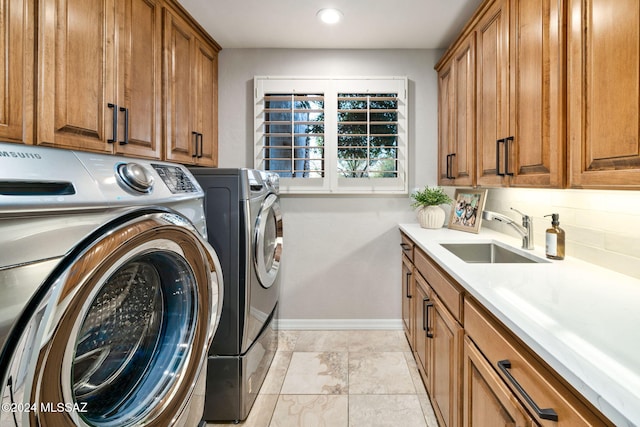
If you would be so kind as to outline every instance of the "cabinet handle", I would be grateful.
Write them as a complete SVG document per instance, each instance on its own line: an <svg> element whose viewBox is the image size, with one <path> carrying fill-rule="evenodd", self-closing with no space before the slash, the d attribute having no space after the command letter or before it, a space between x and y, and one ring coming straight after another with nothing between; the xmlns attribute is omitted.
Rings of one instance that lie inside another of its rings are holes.
<svg viewBox="0 0 640 427"><path fill-rule="evenodd" d="M427 332L427 326L428 320L426 304L429 300L429 298L424 298L423 301L423 325L423 331Z"/></svg>
<svg viewBox="0 0 640 427"><path fill-rule="evenodd" d="M410 251L410 247L411 248L409 244L405 243L400 243L400 245L403 251Z"/></svg>
<svg viewBox="0 0 640 427"><path fill-rule="evenodd" d="M199 132L197 138L199 138L199 155L196 157L201 158L203 157L203 134Z"/></svg>
<svg viewBox="0 0 640 427"><path fill-rule="evenodd" d="M511 136L505 139L505 174L509 176L514 176L514 172L509 172L509 160L511 153L511 149L514 138L515 137Z"/></svg>
<svg viewBox="0 0 640 427"><path fill-rule="evenodd" d="M511 368L511 364L509 360L502 360L497 363L498 368L501 370L524 399L534 410L539 418L553 421L558 422L558 416L556 412L551 408L541 409L533 400L512 375L509 370Z"/></svg>
<svg viewBox="0 0 640 427"><path fill-rule="evenodd" d="M113 111L112 122L113 131L112 132L112 139L108 139L107 142L110 143L114 143L117 141L118 123L117 125L118 119L118 109L117 105L111 103L107 103L109 109L110 107Z"/></svg>
<svg viewBox="0 0 640 427"><path fill-rule="evenodd" d="M425 336L428 338L434 338L433 332L429 332L430 328L429 327L429 308L433 306L433 302L426 302L430 300L428 298L423 301L424 318L423 321L425 326L424 331L425 329Z"/></svg>
<svg viewBox="0 0 640 427"><path fill-rule="evenodd" d="M406 273L406 297L410 299L413 296L410 294L410 290L409 286L410 282L410 278L412 274L413 273L410 272Z"/></svg>
<svg viewBox="0 0 640 427"><path fill-rule="evenodd" d="M499 176L505 176L505 174L504 173L500 173L500 144L504 144L505 143L505 139L498 139L496 142L496 175Z"/></svg>
<svg viewBox="0 0 640 427"><path fill-rule="evenodd" d="M449 168L450 172L451 170L449 178L451 179L455 179L456 178L453 174L453 162L454 158L456 155L456 153L452 153L448 156L450 156L450 170Z"/></svg>
<svg viewBox="0 0 640 427"><path fill-rule="evenodd" d="M129 116L129 112L128 108L120 107L118 111L123 112L125 113L124 124L124 140L119 142L121 145L125 145L129 143L128 138Z"/></svg>
<svg viewBox="0 0 640 427"><path fill-rule="evenodd" d="M192 134L194 138L194 151L192 155L192 158L197 158L198 154L198 132L192 131Z"/></svg>
<svg viewBox="0 0 640 427"><path fill-rule="evenodd" d="M450 179L450 174L449 170L450 166L450 154L447 154L446 159L446 171L445 175L446 179Z"/></svg>

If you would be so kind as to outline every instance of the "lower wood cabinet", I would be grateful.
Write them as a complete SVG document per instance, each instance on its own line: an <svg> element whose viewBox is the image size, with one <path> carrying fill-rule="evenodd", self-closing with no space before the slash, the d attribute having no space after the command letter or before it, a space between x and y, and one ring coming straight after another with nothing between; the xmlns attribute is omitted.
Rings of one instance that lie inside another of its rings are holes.
<svg viewBox="0 0 640 427"><path fill-rule="evenodd" d="M432 390L432 344L433 332L429 327L429 317L430 309L433 305L431 298L433 292L421 274L417 273L415 277L415 307L414 311L415 317L414 323L416 326L413 350L420 374L428 391Z"/></svg>
<svg viewBox="0 0 640 427"><path fill-rule="evenodd" d="M470 345L472 340L479 351L478 356L482 356L485 363L485 378L491 377L493 382L486 381L486 385L494 384L487 390L494 394L494 398L505 393L505 386L510 391L512 402L519 402L519 406L525 409L534 421L533 425L547 425L573 427L578 426L614 426L610 422L600 415L574 391L572 391L563 379L543 362L479 304L468 297L464 303L466 342ZM473 412L473 400L468 391L472 384L466 385L469 379L465 370L465 391L464 397L465 413L465 422L469 411ZM476 424L480 426L502 424ZM514 406L513 411L522 411ZM465 369L469 363L465 358Z"/></svg>
<svg viewBox="0 0 640 427"><path fill-rule="evenodd" d="M413 348L414 342L415 320L414 315L415 309L413 301L414 288L413 273L413 265L408 257L404 255L402 257L402 287L403 291L402 298L402 312L403 326L406 337Z"/></svg>
<svg viewBox="0 0 640 427"><path fill-rule="evenodd" d="M405 235L401 233L402 263L402 267L401 271L402 277L402 312L403 328L407 339L411 347L414 347L415 322L414 315L415 311L413 295L415 291L415 285L413 277L414 271L413 260L414 242Z"/></svg>
<svg viewBox="0 0 640 427"><path fill-rule="evenodd" d="M470 339L466 336L464 340L463 365L463 419L462 426L467 427L502 426L513 426L520 427L537 425L529 415L524 407L495 371Z"/></svg>
<svg viewBox="0 0 640 427"><path fill-rule="evenodd" d="M418 368L436 415L440 427L485 427L506 426L517 427L540 426L568 427L585 426L614 426L607 419L515 335L470 295L407 236L403 235L402 275L403 317L405 328Z"/></svg>
<svg viewBox="0 0 640 427"><path fill-rule="evenodd" d="M459 426L461 414L461 389L460 384L463 329L439 296L438 291L449 291L457 289L438 270L421 250L415 249L415 259L416 264L414 272L415 290L414 306L415 312L415 344L414 348L417 364L439 422L443 426Z"/></svg>
<svg viewBox="0 0 640 427"><path fill-rule="evenodd" d="M444 306L436 295L433 295L433 322L431 326L433 330L432 347L431 347L433 362L431 375L432 381L431 397L435 413L440 423L446 426L459 426L461 408L460 401L461 356L463 332L462 328Z"/></svg>

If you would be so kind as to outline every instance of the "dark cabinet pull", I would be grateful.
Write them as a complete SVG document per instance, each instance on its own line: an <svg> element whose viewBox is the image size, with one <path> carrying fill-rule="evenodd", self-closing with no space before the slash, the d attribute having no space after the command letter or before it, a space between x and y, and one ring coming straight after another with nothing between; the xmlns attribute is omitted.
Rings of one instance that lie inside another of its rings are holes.
<svg viewBox="0 0 640 427"><path fill-rule="evenodd" d="M410 299L412 296L410 293L410 288L409 286L410 282L410 278L412 274L413 273L410 272L406 273L406 297Z"/></svg>
<svg viewBox="0 0 640 427"><path fill-rule="evenodd" d="M456 153L453 153L449 154L450 158L449 163L450 163L450 167L449 168L450 174L449 179L453 179L457 178L453 175L453 162L454 158L456 155Z"/></svg>
<svg viewBox="0 0 640 427"><path fill-rule="evenodd" d="M124 122L124 140L119 142L121 145L125 145L129 143L128 138L129 116L129 112L128 108L120 107L118 111L123 112L125 113Z"/></svg>
<svg viewBox="0 0 640 427"><path fill-rule="evenodd" d="M411 247L409 244L405 243L400 243L400 245L404 252L405 251L410 251Z"/></svg>
<svg viewBox="0 0 640 427"><path fill-rule="evenodd" d="M194 151L192 155L192 158L197 158L198 154L198 132L192 131L192 134L194 138Z"/></svg>
<svg viewBox="0 0 640 427"><path fill-rule="evenodd" d="M511 151L513 140L514 142L514 138L515 137L511 136L504 140L505 142L505 174L509 176L514 176L514 172L509 172L509 159L511 155Z"/></svg>
<svg viewBox="0 0 640 427"><path fill-rule="evenodd" d="M446 179L450 179L450 154L447 154L446 157L446 170L445 175Z"/></svg>
<svg viewBox="0 0 640 427"><path fill-rule="evenodd" d="M430 298L426 298L423 302L424 317L423 321L425 326L424 331L425 329L425 336L428 338L434 338L433 332L429 332L430 328L429 327L429 308L434 306L433 302L427 302Z"/></svg>
<svg viewBox="0 0 640 427"><path fill-rule="evenodd" d="M499 176L505 176L505 174L500 172L500 144L504 144L505 143L505 139L498 139L496 142L496 175Z"/></svg>
<svg viewBox="0 0 640 427"><path fill-rule="evenodd" d="M199 155L196 157L201 158L203 157L203 134L199 132L197 138L199 138Z"/></svg>
<svg viewBox="0 0 640 427"><path fill-rule="evenodd" d="M422 318L423 322L423 331L427 331L428 316L427 313L426 303L429 302L429 298L424 298L423 301L423 314Z"/></svg>
<svg viewBox="0 0 640 427"><path fill-rule="evenodd" d="M117 105L111 103L107 103L109 109L110 107L113 111L112 122L113 131L112 132L112 138L107 140L108 143L114 143L117 141L118 125L117 120L118 122L118 109Z"/></svg>
<svg viewBox="0 0 640 427"><path fill-rule="evenodd" d="M524 399L534 410L539 418L553 421L558 422L558 416L556 412L551 408L541 409L533 400L512 375L509 370L511 368L511 364L509 360L502 360L497 363L498 368L501 370Z"/></svg>

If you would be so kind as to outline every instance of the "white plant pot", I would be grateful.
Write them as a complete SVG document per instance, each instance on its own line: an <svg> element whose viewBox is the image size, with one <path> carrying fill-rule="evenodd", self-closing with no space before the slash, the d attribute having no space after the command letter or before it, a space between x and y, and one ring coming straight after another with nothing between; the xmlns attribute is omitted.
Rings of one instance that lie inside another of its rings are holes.
<svg viewBox="0 0 640 427"><path fill-rule="evenodd" d="M443 227L445 220L446 215L444 210L439 206L426 206L421 208L417 211L417 215L419 223L422 228L435 229Z"/></svg>

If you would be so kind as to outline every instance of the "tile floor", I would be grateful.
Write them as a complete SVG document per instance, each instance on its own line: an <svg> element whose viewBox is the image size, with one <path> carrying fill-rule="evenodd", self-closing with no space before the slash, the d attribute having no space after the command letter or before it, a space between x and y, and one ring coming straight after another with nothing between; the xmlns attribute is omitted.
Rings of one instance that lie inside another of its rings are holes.
<svg viewBox="0 0 640 427"><path fill-rule="evenodd" d="M402 331L280 331L278 350L258 397L248 418L239 425L249 427L398 427L437 427L437 423L409 347ZM209 427L227 425L208 423Z"/></svg>

